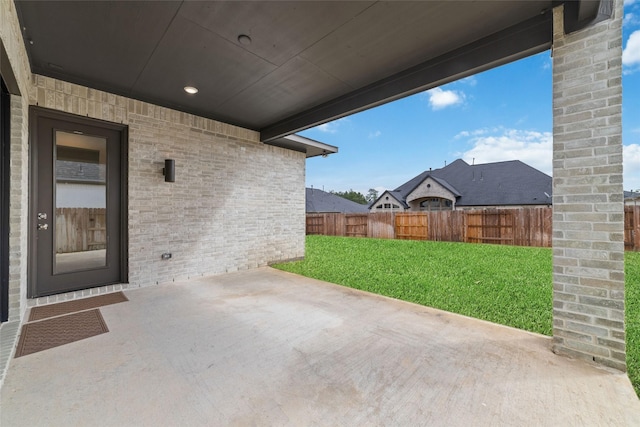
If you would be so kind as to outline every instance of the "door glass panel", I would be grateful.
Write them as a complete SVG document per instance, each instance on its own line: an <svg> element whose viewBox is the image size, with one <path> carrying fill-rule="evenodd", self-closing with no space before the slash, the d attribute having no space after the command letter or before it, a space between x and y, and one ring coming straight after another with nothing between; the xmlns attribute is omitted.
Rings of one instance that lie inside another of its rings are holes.
<svg viewBox="0 0 640 427"><path fill-rule="evenodd" d="M106 220L106 176L107 142L106 138L55 130L55 137L54 166L55 184L55 225L54 230L55 242L54 273L65 273L102 267L106 266L107 239Z"/></svg>

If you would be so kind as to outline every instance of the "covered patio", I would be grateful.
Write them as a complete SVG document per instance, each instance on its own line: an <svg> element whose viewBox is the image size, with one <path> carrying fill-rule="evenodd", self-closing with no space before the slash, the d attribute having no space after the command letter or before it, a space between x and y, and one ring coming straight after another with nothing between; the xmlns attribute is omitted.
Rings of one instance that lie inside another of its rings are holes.
<svg viewBox="0 0 640 427"><path fill-rule="evenodd" d="M550 338L266 268L189 280L159 286L125 291L129 301L100 308L110 332L77 342L14 359L1 392L0 425L243 425L448 425L636 425L640 404L625 374L552 354Z"/></svg>
<svg viewBox="0 0 640 427"><path fill-rule="evenodd" d="M621 109L622 0L443 1L245 2L33 2L0 1L0 228L0 384L2 425L195 425L522 424L633 424L640 409L626 375ZM337 151L337 147L295 136L297 132L550 49L553 57L553 237L554 335L552 339L272 271L266 265L305 256L305 158ZM91 159L107 171L108 260L99 268L60 272L55 265L56 163ZM131 301L100 308L109 332L64 346L13 359L19 333L33 306L111 292L122 288ZM99 139L76 148L69 142L59 144L80 157L57 157L52 130Z"/></svg>

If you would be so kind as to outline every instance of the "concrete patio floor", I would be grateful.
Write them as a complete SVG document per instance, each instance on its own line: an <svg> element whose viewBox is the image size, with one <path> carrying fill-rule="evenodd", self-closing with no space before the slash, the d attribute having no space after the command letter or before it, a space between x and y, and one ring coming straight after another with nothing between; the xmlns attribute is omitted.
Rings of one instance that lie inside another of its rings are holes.
<svg viewBox="0 0 640 427"><path fill-rule="evenodd" d="M162 426L195 425L222 426L389 426L590 425L616 426L640 424L640 403L625 375L552 354L549 338L408 303L364 293L267 268L126 291L130 301L100 308L110 333L12 360L0 398L0 426L78 425L83 426Z"/></svg>

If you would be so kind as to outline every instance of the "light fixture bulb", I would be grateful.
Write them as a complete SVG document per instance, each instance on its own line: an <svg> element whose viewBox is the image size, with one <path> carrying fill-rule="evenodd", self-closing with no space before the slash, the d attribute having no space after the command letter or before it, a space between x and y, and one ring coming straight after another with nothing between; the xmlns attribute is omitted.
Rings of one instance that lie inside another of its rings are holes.
<svg viewBox="0 0 640 427"><path fill-rule="evenodd" d="M198 93L198 89L192 86L186 86L185 88L184 86L184 91L190 94L194 94Z"/></svg>
<svg viewBox="0 0 640 427"><path fill-rule="evenodd" d="M248 35L242 34L238 36L238 42L243 45L250 45L252 41L250 37Z"/></svg>

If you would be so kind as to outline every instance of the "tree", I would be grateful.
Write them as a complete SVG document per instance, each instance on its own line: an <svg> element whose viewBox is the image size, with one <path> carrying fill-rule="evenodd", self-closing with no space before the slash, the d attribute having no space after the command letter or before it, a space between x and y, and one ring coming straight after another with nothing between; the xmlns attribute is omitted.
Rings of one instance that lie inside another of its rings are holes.
<svg viewBox="0 0 640 427"><path fill-rule="evenodd" d="M378 191L372 188L370 188L365 198L368 203L373 203L378 197Z"/></svg>
<svg viewBox="0 0 640 427"><path fill-rule="evenodd" d="M362 193L354 191L353 189L348 190L350 191L340 192L331 191L331 194L334 194L341 197L355 202L361 204L366 205L367 201L365 197Z"/></svg>

